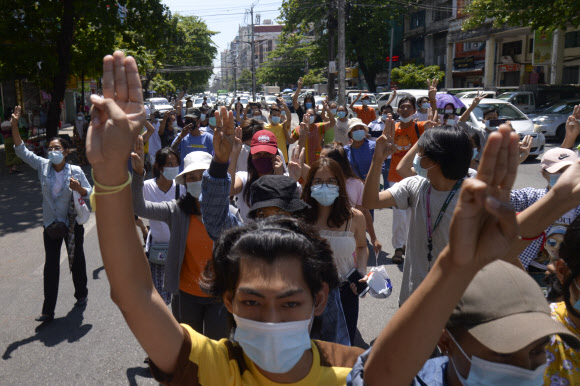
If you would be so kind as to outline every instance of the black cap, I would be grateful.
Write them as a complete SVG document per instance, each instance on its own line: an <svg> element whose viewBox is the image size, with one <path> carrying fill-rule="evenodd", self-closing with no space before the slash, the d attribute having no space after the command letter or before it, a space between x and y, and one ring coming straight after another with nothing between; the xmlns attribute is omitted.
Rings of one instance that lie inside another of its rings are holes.
<svg viewBox="0 0 580 386"><path fill-rule="evenodd" d="M199 118L201 114L199 109L188 109L187 115L184 116L184 118L190 118L197 119Z"/></svg>
<svg viewBox="0 0 580 386"><path fill-rule="evenodd" d="M269 207L277 207L289 213L293 213L311 207L300 199L300 195L296 181L288 176L278 175L267 175L261 177L252 184L250 188L250 199L251 207L248 215L251 219L255 216L255 212L259 209Z"/></svg>

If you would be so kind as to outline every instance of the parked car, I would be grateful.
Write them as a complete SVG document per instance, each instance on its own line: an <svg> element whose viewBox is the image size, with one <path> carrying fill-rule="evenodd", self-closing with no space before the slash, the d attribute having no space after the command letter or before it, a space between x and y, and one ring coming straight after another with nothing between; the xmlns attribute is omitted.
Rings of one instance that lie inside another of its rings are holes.
<svg viewBox="0 0 580 386"><path fill-rule="evenodd" d="M281 96L282 97L287 105L291 113L294 113L293 100L291 95L285 94Z"/></svg>
<svg viewBox="0 0 580 386"><path fill-rule="evenodd" d="M580 99L573 100L565 100L558 102L538 113L528 115L539 131L540 130L546 137L555 137L560 141L564 140L565 132L565 125L568 118L572 113L575 105L580 104Z"/></svg>
<svg viewBox="0 0 580 386"><path fill-rule="evenodd" d="M394 112L397 112L399 101L405 96L413 96L417 99L421 97L428 97L428 90L424 89L403 89L401 90L397 90L397 94L391 105L393 108ZM381 93L377 100L377 104L379 109L388 102L392 94L392 92Z"/></svg>
<svg viewBox="0 0 580 386"><path fill-rule="evenodd" d="M530 113L534 111L536 107L535 96L533 92L525 91L515 91L511 92L505 92L498 95L497 99L506 101L518 107L518 109L525 113Z"/></svg>
<svg viewBox="0 0 580 386"><path fill-rule="evenodd" d="M172 110L173 110L173 107L166 98L148 98L146 101L150 103L149 108L150 106L151 112L158 111L159 111L161 115L167 111Z"/></svg>
<svg viewBox="0 0 580 386"><path fill-rule="evenodd" d="M535 128L533 122L521 111L515 106L505 100L495 99L483 99L470 115L468 122L471 126L484 129L483 116L484 111L491 109L495 109L498 113L500 119L508 119L514 129L522 139L527 135L532 136L532 145L530 153L530 157L535 158L543 154L546 141L543 133ZM464 98L462 100L468 108L473 101L473 98Z"/></svg>
<svg viewBox="0 0 580 386"><path fill-rule="evenodd" d="M462 99L465 98L475 98L479 92L481 97L488 98L495 98L497 94L495 91L480 90L478 91L470 91L462 92L455 94L455 96Z"/></svg>
<svg viewBox="0 0 580 386"><path fill-rule="evenodd" d="M202 106L203 102L203 98L194 98L193 100L192 98L193 104L193 108L200 109ZM207 102L208 104L210 103L208 102Z"/></svg>
<svg viewBox="0 0 580 386"><path fill-rule="evenodd" d="M262 98L262 107L266 109L270 107L272 104L277 102L277 97L273 95L269 95Z"/></svg>

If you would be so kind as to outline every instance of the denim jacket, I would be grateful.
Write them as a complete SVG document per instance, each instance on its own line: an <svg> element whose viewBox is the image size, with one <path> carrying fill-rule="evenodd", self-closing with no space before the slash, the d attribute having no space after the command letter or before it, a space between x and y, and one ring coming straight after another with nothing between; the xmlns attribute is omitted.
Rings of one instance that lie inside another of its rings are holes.
<svg viewBox="0 0 580 386"><path fill-rule="evenodd" d="M66 163L64 170L65 175L63 182L63 188L55 199L52 194L52 189L56 181L56 173L49 160L38 156L26 148L23 142L20 146L14 146L16 155L38 172L38 177L41 182L43 202L42 206L43 210L43 226L46 227L56 221L61 221L68 225L68 213L70 202L72 198L72 191L69 186L71 176L78 180L82 187L86 189L87 195L83 198L88 199L93 190L84 173L80 167Z"/></svg>

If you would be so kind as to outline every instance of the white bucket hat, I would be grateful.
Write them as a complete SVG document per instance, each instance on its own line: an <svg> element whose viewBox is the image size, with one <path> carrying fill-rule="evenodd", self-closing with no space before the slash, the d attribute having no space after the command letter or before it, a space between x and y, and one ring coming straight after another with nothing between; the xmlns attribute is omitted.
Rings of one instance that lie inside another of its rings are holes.
<svg viewBox="0 0 580 386"><path fill-rule="evenodd" d="M179 184L185 185L185 175L190 172L197 170L205 170L209 168L212 159L212 155L204 151L195 151L187 155L184 160L184 168L182 172L176 176L175 181Z"/></svg>

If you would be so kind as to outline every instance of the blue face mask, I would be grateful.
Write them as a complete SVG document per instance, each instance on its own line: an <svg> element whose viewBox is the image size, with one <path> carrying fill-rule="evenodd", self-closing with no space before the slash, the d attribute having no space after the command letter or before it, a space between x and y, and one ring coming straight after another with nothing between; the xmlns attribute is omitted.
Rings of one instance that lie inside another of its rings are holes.
<svg viewBox="0 0 580 386"><path fill-rule="evenodd" d="M206 119L206 114L202 113L200 116L200 120L203 121Z"/></svg>
<svg viewBox="0 0 580 386"><path fill-rule="evenodd" d="M449 332L449 335L464 356L471 364L467 378L462 377L459 373L451 356L449 358L452 363L458 378L462 384L466 386L473 385L480 386L489 385L500 386L504 385L508 386L517 385L543 385L544 373L548 365L547 363L539 366L534 370L531 370L507 364L488 361L472 355L470 359L459 345L453 336Z"/></svg>
<svg viewBox="0 0 580 386"><path fill-rule="evenodd" d="M309 334L312 317L306 320L280 323L266 323L242 318L234 314L234 319L236 323L236 328L234 336L234 341L238 342L246 355L259 367L267 372L280 374L289 372L303 356L305 351L311 349L311 343Z"/></svg>
<svg viewBox="0 0 580 386"><path fill-rule="evenodd" d="M418 176L425 178L427 178L427 174L428 170L432 168L434 165L428 168L427 169L422 167L420 163L422 157L417 154L416 153L413 162L413 166L415 171Z"/></svg>
<svg viewBox="0 0 580 386"><path fill-rule="evenodd" d="M286 116L286 112L285 111L281 111L281 116L285 116L284 117Z"/></svg>
<svg viewBox="0 0 580 386"><path fill-rule="evenodd" d="M310 102L306 102L305 105L306 108L308 109L312 107L312 103Z"/></svg>
<svg viewBox="0 0 580 386"><path fill-rule="evenodd" d="M549 174L549 186L552 187L554 186L559 178L562 174L563 173L552 173L554 174Z"/></svg>
<svg viewBox="0 0 580 386"><path fill-rule="evenodd" d="M273 123L276 124L278 124L280 121L281 117L279 116L272 116L271 118Z"/></svg>
<svg viewBox="0 0 580 386"><path fill-rule="evenodd" d="M162 173L163 177L167 179L168 180L173 180L179 173L179 167L164 167Z"/></svg>
<svg viewBox="0 0 580 386"><path fill-rule="evenodd" d="M383 114L381 117L383 121L387 121L385 120L389 117L388 116L387 114Z"/></svg>
<svg viewBox="0 0 580 386"><path fill-rule="evenodd" d="M426 110L430 107L430 103L422 103L422 105L421 105L424 110Z"/></svg>
<svg viewBox="0 0 580 386"><path fill-rule="evenodd" d="M451 126L455 126L456 122L456 120L454 119L448 119L447 121L447 125Z"/></svg>
<svg viewBox="0 0 580 386"><path fill-rule="evenodd" d="M214 126L216 126L216 118L214 117L210 117L209 120L209 125Z"/></svg>
<svg viewBox="0 0 580 386"><path fill-rule="evenodd" d="M476 158L478 154L478 150L477 148L473 148L473 151L472 160Z"/></svg>
<svg viewBox="0 0 580 386"><path fill-rule="evenodd" d="M331 113L336 116L337 112L337 109L331 109Z"/></svg>
<svg viewBox="0 0 580 386"><path fill-rule="evenodd" d="M346 111L338 111L337 115L338 115L339 118L344 118L346 115Z"/></svg>
<svg viewBox="0 0 580 386"><path fill-rule="evenodd" d="M363 100L362 103L364 106L368 106L369 102L369 100Z"/></svg>
<svg viewBox="0 0 580 386"><path fill-rule="evenodd" d="M339 195L339 186L330 187L324 184L317 186L311 186L311 196L319 203L324 206L331 206Z"/></svg>
<svg viewBox="0 0 580 386"><path fill-rule="evenodd" d="M53 165L58 165L63 161L64 157L62 151L58 151L54 150L56 151L50 151L48 155L48 157L50 161Z"/></svg>
<svg viewBox="0 0 580 386"><path fill-rule="evenodd" d="M358 141L360 141L364 139L366 135L366 131L362 129L352 132L352 136L353 140Z"/></svg>

